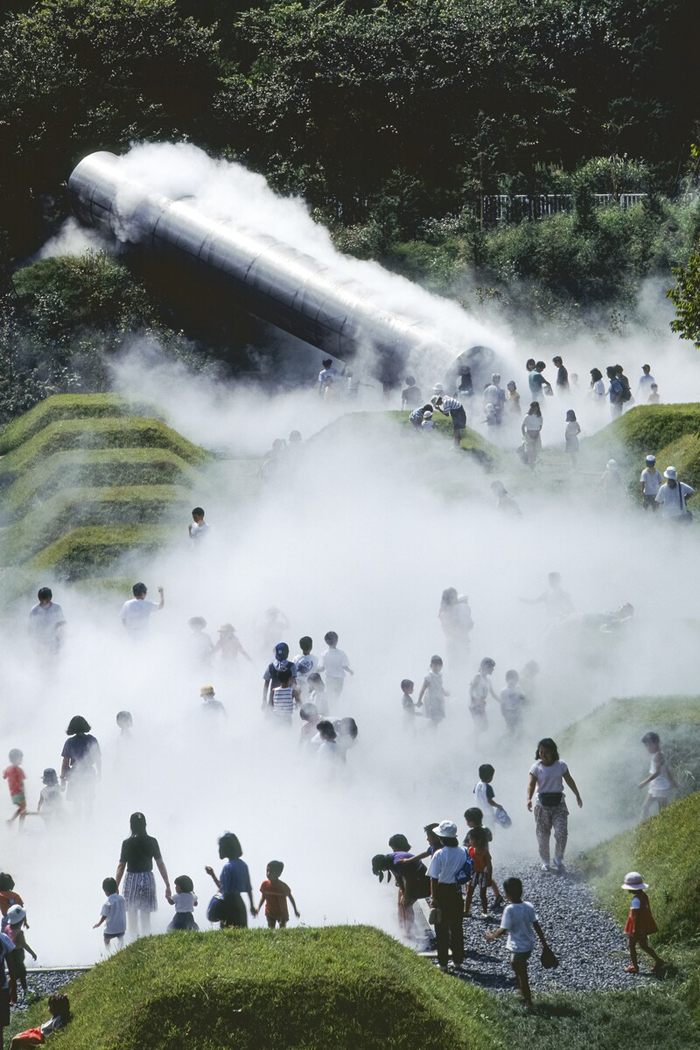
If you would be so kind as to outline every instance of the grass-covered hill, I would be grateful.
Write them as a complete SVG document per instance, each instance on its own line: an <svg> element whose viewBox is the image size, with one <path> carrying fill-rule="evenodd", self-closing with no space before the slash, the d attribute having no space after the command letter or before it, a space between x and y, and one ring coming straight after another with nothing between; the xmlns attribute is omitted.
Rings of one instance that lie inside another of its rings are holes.
<svg viewBox="0 0 700 1050"><path fill-rule="evenodd" d="M49 398L5 427L0 434L0 495L3 501L0 522L0 565L15 570L15 586L9 585L9 592L22 590L36 577L73 580L107 575L116 561L131 553L152 553L167 540L176 524L186 521L198 470L209 458L207 453L181 436L156 417L158 409L141 399L105 393L101 395L59 395Z"/></svg>
<svg viewBox="0 0 700 1050"><path fill-rule="evenodd" d="M496 1050L501 1046L492 1022L488 994L463 982L447 980L429 963L376 929L360 926L276 931L218 931L144 938L77 980L69 990L75 1020L60 1037L60 1050L275 1050L395 1050L417 1045L425 1050ZM45 1007L34 1006L22 1022L29 1025L45 1019Z"/></svg>
<svg viewBox="0 0 700 1050"><path fill-rule="evenodd" d="M634 476L635 486L643 465L644 456L651 453L657 456L657 465L662 471L669 465L675 465L681 478L694 487L700 486L700 403L641 406L634 407L584 443L584 451L595 449L612 455L627 467Z"/></svg>

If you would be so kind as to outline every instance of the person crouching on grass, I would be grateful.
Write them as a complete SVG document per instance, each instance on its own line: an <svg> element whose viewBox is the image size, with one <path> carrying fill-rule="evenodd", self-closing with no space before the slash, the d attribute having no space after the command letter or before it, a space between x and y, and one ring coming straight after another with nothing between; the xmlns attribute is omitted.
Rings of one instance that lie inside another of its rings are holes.
<svg viewBox="0 0 700 1050"><path fill-rule="evenodd" d="M523 1003L529 1009L533 1005L528 976L528 961L535 944L535 934L539 939L544 950L550 950L539 923L534 906L530 903L522 900L523 887L520 879L512 877L505 880L503 888L508 902L501 919L501 927L495 931L490 931L485 934L486 941L492 941L507 934L507 948L510 954L510 962Z"/></svg>
<svg viewBox="0 0 700 1050"><path fill-rule="evenodd" d="M659 931L652 914L648 897L644 891L649 887L644 883L641 874L637 872L630 872L626 876L621 888L630 892L632 897L629 915L624 931L628 939L631 962L624 972L638 974L639 970L637 951L637 945L653 959L655 964L651 972L658 976L665 965L658 955L648 943L648 936Z"/></svg>

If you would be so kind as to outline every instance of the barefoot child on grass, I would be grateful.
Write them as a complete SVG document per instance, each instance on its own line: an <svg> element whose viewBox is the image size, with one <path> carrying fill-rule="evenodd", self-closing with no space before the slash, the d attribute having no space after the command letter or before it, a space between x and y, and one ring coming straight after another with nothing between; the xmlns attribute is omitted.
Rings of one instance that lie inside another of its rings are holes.
<svg viewBox="0 0 700 1050"><path fill-rule="evenodd" d="M261 898L257 910L259 914L264 902L268 928L272 929L278 924L281 929L286 927L289 917L287 898L290 900L296 917L301 917L289 886L280 879L284 866L283 862L273 860L268 863L266 871L267 878L260 886Z"/></svg>
<svg viewBox="0 0 700 1050"><path fill-rule="evenodd" d="M624 972L638 974L639 970L637 951L637 945L653 959L655 964L651 972L656 975L660 974L664 964L658 955L648 943L648 935L658 932L658 928L652 915L648 897L644 891L649 887L644 883L641 875L637 872L630 872L626 876L621 888L629 891L632 895L631 905L629 915L624 932L628 939L631 962Z"/></svg>
<svg viewBox="0 0 700 1050"><path fill-rule="evenodd" d="M117 948L122 946L126 929L126 904L125 899L118 891L116 880L112 877L103 879L102 888L107 900L102 905L99 921L92 927L96 929L104 924L103 936L106 950L111 951L113 941L117 940Z"/></svg>
<svg viewBox="0 0 700 1050"><path fill-rule="evenodd" d="M533 1005L528 976L528 961L535 944L535 934L539 939L544 950L549 948L543 932L539 924L534 906L529 902L523 902L522 897L523 887L520 879L512 877L505 880L504 891L508 902L501 919L501 927L495 931L490 931L485 934L486 941L492 941L507 935L507 946L510 956L510 962L523 1003L528 1009Z"/></svg>

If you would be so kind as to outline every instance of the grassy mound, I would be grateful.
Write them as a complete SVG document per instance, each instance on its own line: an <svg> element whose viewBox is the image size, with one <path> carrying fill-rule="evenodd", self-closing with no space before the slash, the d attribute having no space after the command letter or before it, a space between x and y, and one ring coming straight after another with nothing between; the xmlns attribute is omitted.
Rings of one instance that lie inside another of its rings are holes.
<svg viewBox="0 0 700 1050"><path fill-rule="evenodd" d="M34 436L0 459L0 485L8 485L49 455L62 451L74 450L121 449L132 448L169 449L190 465L205 461L206 453L160 421L152 419L107 417L95 419L66 419L47 425Z"/></svg>
<svg viewBox="0 0 700 1050"><path fill-rule="evenodd" d="M662 449L684 435L700 433L700 404L690 403L686 404L637 406L626 412L589 440L593 443L603 446L611 443L620 445L629 451L631 456L638 458L652 452L658 455L658 450Z"/></svg>
<svg viewBox="0 0 700 1050"><path fill-rule="evenodd" d="M595 752L597 809L602 822L608 818L618 828L620 816L630 821L638 819L646 792L637 788L638 783L646 777L650 758L640 740L647 731L657 731L661 737L662 747L680 787L679 795L683 796L700 789L700 697L673 697L633 697L611 700L566 730L558 741L560 750L574 771L586 769L590 764L590 755ZM624 727L624 746L621 748L621 727Z"/></svg>
<svg viewBox="0 0 700 1050"><path fill-rule="evenodd" d="M700 936L700 793L696 793L674 803L644 823L607 841L586 855L583 867L591 877L601 902L623 923L629 911L629 894L621 890L620 886L626 871L639 870L650 887L650 897L653 912L659 927L658 941L672 943L697 941Z"/></svg>
<svg viewBox="0 0 700 1050"><path fill-rule="evenodd" d="M113 526L116 522L124 526L160 524L187 520L192 501L187 489L170 485L141 486L84 487L62 490L28 513L24 518L20 529L11 525L0 531L0 549L4 561L11 564L25 560L76 528L92 526Z"/></svg>
<svg viewBox="0 0 700 1050"><path fill-rule="evenodd" d="M126 416L147 417L158 417L156 406L147 400L116 394L52 395L4 427L0 433L0 456L8 453L33 437L45 427L60 420Z"/></svg>
<svg viewBox="0 0 700 1050"><path fill-rule="evenodd" d="M194 483L195 476L192 467L176 453L168 449L131 448L115 449L57 452L47 457L16 480L4 494L3 511L12 516L20 516L29 512L34 505L48 499L57 492L69 488L92 487L117 488L136 486L180 485L188 487Z"/></svg>
<svg viewBox="0 0 700 1050"><path fill-rule="evenodd" d="M75 529L54 542L32 558L29 564L34 570L51 570L55 577L71 580L93 575L101 569L107 570L116 561L132 553L134 563L146 555L153 554L166 543L174 539L181 530L177 526L163 525L119 526L86 527Z"/></svg>
<svg viewBox="0 0 700 1050"><path fill-rule="evenodd" d="M442 977L430 964L376 929L361 926L285 931L228 931L169 935L141 940L76 980L69 989L75 1019L60 1037L61 1050L227 1050L260 1050L267 1047L285 1050L394 1050L416 1045L426 1050L493 1050L503 1046L494 1029L488 995L469 985ZM45 1018L45 1008L33 1007L23 1020L24 1026Z"/></svg>

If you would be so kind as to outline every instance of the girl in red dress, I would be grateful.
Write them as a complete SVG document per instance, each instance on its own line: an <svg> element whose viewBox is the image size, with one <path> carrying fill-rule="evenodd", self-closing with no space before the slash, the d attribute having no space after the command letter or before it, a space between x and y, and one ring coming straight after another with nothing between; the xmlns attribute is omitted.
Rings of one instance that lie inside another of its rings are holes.
<svg viewBox="0 0 700 1050"><path fill-rule="evenodd" d="M630 911L624 932L628 936L631 964L627 967L625 972L632 973L639 973L637 950L637 945L653 959L655 964L651 972L659 975L664 965L663 961L648 943L648 935L658 932L658 928L652 915L648 897L644 891L649 887L644 883L641 874L637 872L630 872L626 876L621 888L629 891L632 895Z"/></svg>

